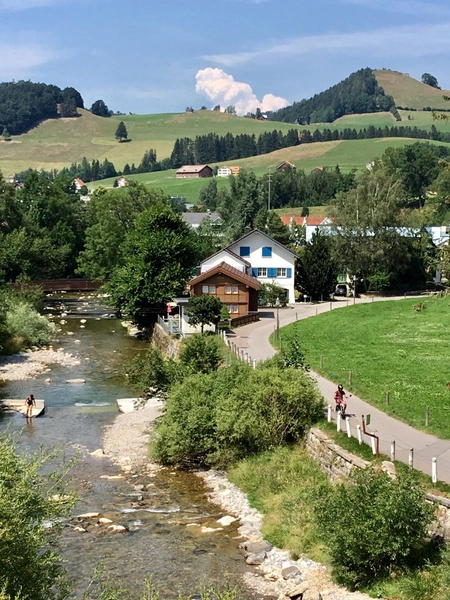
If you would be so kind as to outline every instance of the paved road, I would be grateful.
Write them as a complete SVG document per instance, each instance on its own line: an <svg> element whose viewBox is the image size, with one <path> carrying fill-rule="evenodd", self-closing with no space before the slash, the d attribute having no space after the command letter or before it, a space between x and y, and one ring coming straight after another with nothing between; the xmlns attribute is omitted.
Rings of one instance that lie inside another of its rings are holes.
<svg viewBox="0 0 450 600"><path fill-rule="evenodd" d="M348 411L351 415L350 423L353 436L357 436L356 426L361 423L361 415L371 414L371 423L368 429L380 436L380 452L389 456L392 441L396 441L396 459L408 463L409 449L414 448L414 467L431 476L431 458L437 457L438 479L450 483L450 440L442 440L426 433L415 429L381 411L354 395L348 401ZM301 319L308 318L329 310L344 309L354 301L342 299L333 303L323 303L318 305L300 304L283 309L268 309L260 312L261 321L237 328L228 340L250 357L259 361L273 356L275 351L269 342L269 335L274 332L277 322L277 312L280 327ZM331 382L316 374L312 374L317 380L319 388L328 403L334 405L333 397L338 382ZM356 303L367 303L373 300L357 299ZM366 435L364 441L370 444L370 438Z"/></svg>

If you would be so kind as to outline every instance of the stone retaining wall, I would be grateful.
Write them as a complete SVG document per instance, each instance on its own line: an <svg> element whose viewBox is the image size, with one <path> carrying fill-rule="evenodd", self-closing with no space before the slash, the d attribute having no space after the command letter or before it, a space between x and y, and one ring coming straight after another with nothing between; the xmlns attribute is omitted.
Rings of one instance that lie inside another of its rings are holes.
<svg viewBox="0 0 450 600"><path fill-rule="evenodd" d="M152 330L151 340L155 345L163 354L169 358L177 359L179 355L181 343L181 340L172 336L165 331L157 322L153 326L153 332Z"/></svg>
<svg viewBox="0 0 450 600"><path fill-rule="evenodd" d="M348 477L353 468L366 468L370 463L345 450L337 444L322 431L315 428L311 428L306 439L306 444L307 454L319 462L321 468L328 476L332 482L336 482ZM436 520L430 529L430 533L434 535L439 535L450 540L450 501L449 499L427 494L426 499L437 504L435 516Z"/></svg>

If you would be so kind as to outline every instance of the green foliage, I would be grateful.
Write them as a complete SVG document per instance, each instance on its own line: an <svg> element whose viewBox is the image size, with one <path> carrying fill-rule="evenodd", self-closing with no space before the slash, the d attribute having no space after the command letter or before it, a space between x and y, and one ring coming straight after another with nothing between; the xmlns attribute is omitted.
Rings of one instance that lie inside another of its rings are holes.
<svg viewBox="0 0 450 600"><path fill-rule="evenodd" d="M95 115L102 117L108 117L112 116L107 106L103 100L99 99L93 103L90 109L90 112Z"/></svg>
<svg viewBox="0 0 450 600"><path fill-rule="evenodd" d="M438 80L432 75L428 73L424 73L421 78L422 83L438 89L441 89L438 84Z"/></svg>
<svg viewBox="0 0 450 600"><path fill-rule="evenodd" d="M338 272L337 264L332 255L332 243L329 236L324 235L319 230L313 233L311 241L306 244L297 262L296 277L296 286L299 291L315 300L327 298L334 289L336 283Z"/></svg>
<svg viewBox="0 0 450 600"><path fill-rule="evenodd" d="M0 588L4 597L12 599L21 598L32 600L55 600L68 597L69 588L66 576L57 552L57 537L74 504L74 498L67 490L63 471L48 473L48 467L57 455L43 452L31 457L19 452L10 437L0 436L0 554L2 558L2 566L0 570ZM48 474L43 474L45 465ZM52 527L45 526L50 522Z"/></svg>
<svg viewBox="0 0 450 600"><path fill-rule="evenodd" d="M147 311L153 306L159 306L166 303L172 298L183 291L196 263L197 257L196 234L166 204L155 204L146 209L136 220L135 228L127 234L123 252L123 264L117 265L112 272L108 286L113 304L119 313L126 316L139 325L148 324Z"/></svg>
<svg viewBox="0 0 450 600"><path fill-rule="evenodd" d="M291 368L309 371L309 366L306 360L305 354L299 340L299 333L295 323L294 325L292 333L289 337L284 339L281 347L274 357L261 364L264 369L268 365L274 365L282 369Z"/></svg>
<svg viewBox="0 0 450 600"><path fill-rule="evenodd" d="M206 374L215 371L219 368L222 358L222 343L219 337L205 334L195 334L183 340L180 356L180 361L186 368L189 373L202 373Z"/></svg>
<svg viewBox="0 0 450 600"><path fill-rule="evenodd" d="M150 346L145 356L137 355L128 366L127 373L129 382L138 389L141 395L148 396L154 395L155 391L167 392L171 385L175 382L183 380L183 370L180 365L171 359L165 359L160 350L155 346Z"/></svg>
<svg viewBox="0 0 450 600"><path fill-rule="evenodd" d="M274 283L265 283L261 284L258 296L258 301L260 306L275 306L279 300L280 305L286 305L287 300L286 298L284 289L280 286Z"/></svg>
<svg viewBox="0 0 450 600"><path fill-rule="evenodd" d="M322 400L312 379L301 371L290 369L281 370L273 367L253 371L248 365L234 363L230 367L222 369L208 375L198 374L189 377L171 390L166 406L166 412L158 424L153 450L156 457L164 464L178 464L185 467L194 465L225 466L248 455L277 447L285 443L298 441L309 426L322 415Z"/></svg>
<svg viewBox="0 0 450 600"><path fill-rule="evenodd" d="M206 294L199 296L191 296L185 310L186 315L189 317L189 323L193 326L201 325L202 334L205 325L217 325L220 319L221 311L223 306L221 301L218 297Z"/></svg>
<svg viewBox="0 0 450 600"><path fill-rule="evenodd" d="M371 467L363 470L355 470L349 482L338 484L325 499L321 500L316 516L330 552L334 575L341 582L354 588L367 584L380 577L399 572L415 563L427 539L427 530L432 520L434 507L426 502L423 490L409 477L403 476L392 481L387 473L374 471Z"/></svg>
<svg viewBox="0 0 450 600"><path fill-rule="evenodd" d="M373 274L368 277L369 285L369 290L374 291L380 292L390 288L391 280L391 275L383 272L378 272Z"/></svg>
<svg viewBox="0 0 450 600"><path fill-rule="evenodd" d="M28 304L23 302L17 302L11 304L6 312L5 325L9 337L18 349L27 348L33 346L40 346L48 344L55 335L56 331L56 326L48 321L46 317L41 315Z"/></svg>
<svg viewBox="0 0 450 600"><path fill-rule="evenodd" d="M122 142L122 140L126 140L128 138L128 134L127 129L124 122L120 121L115 133L115 137L120 141L118 142Z"/></svg>

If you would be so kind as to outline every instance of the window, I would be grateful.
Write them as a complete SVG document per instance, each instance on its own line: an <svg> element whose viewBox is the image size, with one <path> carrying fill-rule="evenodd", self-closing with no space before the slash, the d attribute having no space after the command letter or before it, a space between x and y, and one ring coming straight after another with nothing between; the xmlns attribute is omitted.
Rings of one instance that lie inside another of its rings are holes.
<svg viewBox="0 0 450 600"><path fill-rule="evenodd" d="M239 308L238 305L234 304L227 304L226 306L230 314L235 314L239 312Z"/></svg>
<svg viewBox="0 0 450 600"><path fill-rule="evenodd" d="M225 294L238 294L239 292L238 286L226 285L225 288Z"/></svg>
<svg viewBox="0 0 450 600"><path fill-rule="evenodd" d="M246 246L240 246L240 256L243 257L250 256L250 247Z"/></svg>
<svg viewBox="0 0 450 600"><path fill-rule="evenodd" d="M262 247L262 257L272 257L272 247Z"/></svg>
<svg viewBox="0 0 450 600"><path fill-rule="evenodd" d="M216 286L214 285L203 285L202 288L202 293L205 294L215 294L216 292Z"/></svg>
<svg viewBox="0 0 450 600"><path fill-rule="evenodd" d="M257 276L260 277L267 277L267 268L265 267L263 268L258 268L257 271Z"/></svg>
<svg viewBox="0 0 450 600"><path fill-rule="evenodd" d="M286 268L277 268L277 277L286 277Z"/></svg>

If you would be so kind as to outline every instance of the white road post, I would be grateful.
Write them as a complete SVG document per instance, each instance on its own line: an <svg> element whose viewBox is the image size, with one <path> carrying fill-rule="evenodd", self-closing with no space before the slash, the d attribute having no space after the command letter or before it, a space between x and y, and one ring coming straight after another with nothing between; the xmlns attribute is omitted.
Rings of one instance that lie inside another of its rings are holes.
<svg viewBox="0 0 450 600"><path fill-rule="evenodd" d="M412 447L409 452L409 465L412 469L413 467L414 454L414 450Z"/></svg>
<svg viewBox="0 0 450 600"><path fill-rule="evenodd" d="M327 421L330 423L332 420L332 406L330 405L328 405L327 414Z"/></svg>
<svg viewBox="0 0 450 600"><path fill-rule="evenodd" d="M253 359L253 369L256 370L256 367L257 363L256 359Z"/></svg>
<svg viewBox="0 0 450 600"><path fill-rule="evenodd" d="M350 417L348 416L345 418L346 422L346 426L347 434L348 438L351 438L352 436L350 424Z"/></svg>
<svg viewBox="0 0 450 600"><path fill-rule="evenodd" d="M372 452L374 456L375 454L376 456L376 439L375 437L371 437Z"/></svg>
<svg viewBox="0 0 450 600"><path fill-rule="evenodd" d="M434 457L432 459L432 481L435 485L437 482L437 459L438 458Z"/></svg>
<svg viewBox="0 0 450 600"><path fill-rule="evenodd" d="M339 432L341 429L341 414L339 411L337 414L337 420L336 418L337 424L337 431Z"/></svg>
<svg viewBox="0 0 450 600"><path fill-rule="evenodd" d="M395 456L396 444L395 440L391 442L391 446L390 457L392 462L395 462Z"/></svg>
<svg viewBox="0 0 450 600"><path fill-rule="evenodd" d="M358 424L357 427L357 435L359 444L361 445L363 441L362 436L362 432L361 425Z"/></svg>

